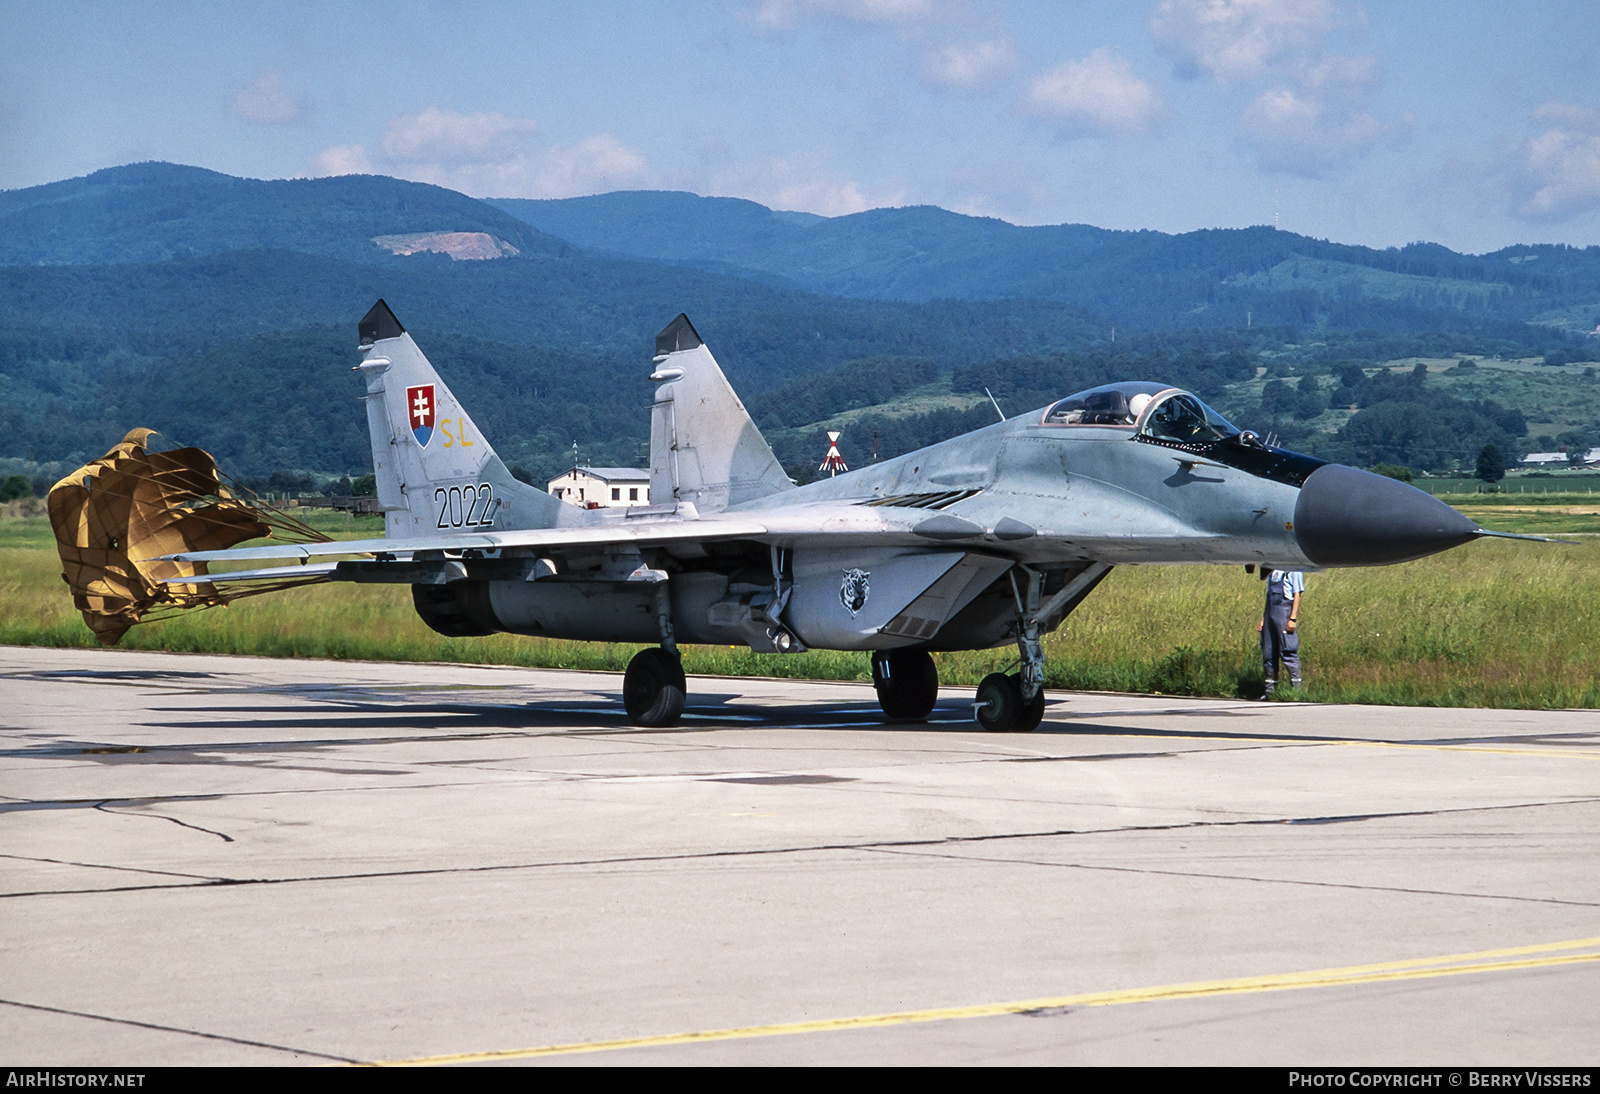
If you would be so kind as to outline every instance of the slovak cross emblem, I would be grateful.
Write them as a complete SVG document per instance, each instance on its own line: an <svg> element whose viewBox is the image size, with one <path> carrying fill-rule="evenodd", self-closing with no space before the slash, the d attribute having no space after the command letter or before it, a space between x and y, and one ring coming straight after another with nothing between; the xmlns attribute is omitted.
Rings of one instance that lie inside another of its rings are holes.
<svg viewBox="0 0 1600 1094"><path fill-rule="evenodd" d="M426 447L434 431L436 409L434 395L434 384L406 388L406 394L409 422L416 440L419 446Z"/></svg>
<svg viewBox="0 0 1600 1094"><path fill-rule="evenodd" d="M870 572L857 568L844 570L840 593L840 601L853 619L864 607L869 594L869 584Z"/></svg>

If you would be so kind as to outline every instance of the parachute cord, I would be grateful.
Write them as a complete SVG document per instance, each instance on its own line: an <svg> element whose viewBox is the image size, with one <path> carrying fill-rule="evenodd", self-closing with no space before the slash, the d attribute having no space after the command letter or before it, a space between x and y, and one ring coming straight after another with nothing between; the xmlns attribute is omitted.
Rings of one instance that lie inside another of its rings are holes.
<svg viewBox="0 0 1600 1094"><path fill-rule="evenodd" d="M182 510L186 516L216 526L228 526L231 522L193 507L199 505L234 505L247 510L269 528L289 533L281 537L285 542L296 543L302 542L313 543L330 542L333 538L298 519L270 506L251 490L236 483L230 477L218 472L218 480L228 479L227 489L236 496L224 494L207 495L191 494L185 499L169 506L167 512ZM162 485L165 473L143 474L119 468L118 473L136 481ZM90 491L131 501L138 500L134 494L108 490L96 475L96 485Z"/></svg>
<svg viewBox="0 0 1600 1094"><path fill-rule="evenodd" d="M247 582L231 583L237 586L248 586L238 592L216 593L214 599L196 605L182 606L159 603L141 616L132 626L148 622L162 622L182 614L218 607L226 606L233 601L299 587L327 583L330 579L326 574L300 579L264 579L262 584ZM202 577L192 582L175 582L172 584L196 585L211 584Z"/></svg>
<svg viewBox="0 0 1600 1094"><path fill-rule="evenodd" d="M255 492L237 481L230 475L218 469L216 473L219 481L226 480L226 486L236 494L248 496L251 508L262 514L263 522L275 528L281 527L302 537L301 542L330 542L332 537L321 532L295 517L290 516L282 510L273 508Z"/></svg>

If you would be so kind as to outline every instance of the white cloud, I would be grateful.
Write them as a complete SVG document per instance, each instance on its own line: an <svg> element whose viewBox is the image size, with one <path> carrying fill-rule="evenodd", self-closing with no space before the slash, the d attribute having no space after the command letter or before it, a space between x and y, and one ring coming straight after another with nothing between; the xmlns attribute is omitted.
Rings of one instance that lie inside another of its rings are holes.
<svg viewBox="0 0 1600 1094"><path fill-rule="evenodd" d="M390 159L400 162L444 165L480 162L489 157L506 155L509 149L520 146L538 130L538 124L534 120L511 118L497 112L466 115L431 106L417 114L391 119L382 140L383 151Z"/></svg>
<svg viewBox="0 0 1600 1094"><path fill-rule="evenodd" d="M1600 134L1600 111L1552 101L1535 109L1533 117L1538 121L1549 122L1595 134Z"/></svg>
<svg viewBox="0 0 1600 1094"><path fill-rule="evenodd" d="M1544 132L1516 147L1513 175L1518 176L1521 214L1534 219L1556 219L1600 207L1600 112L1560 102L1545 103L1534 112L1534 119L1550 125Z"/></svg>
<svg viewBox="0 0 1600 1094"><path fill-rule="evenodd" d="M1175 59L1180 74L1208 76L1249 103L1241 109L1240 131L1265 168L1309 176L1324 174L1346 159L1359 155L1394 129L1369 113L1366 100L1380 77L1375 57L1329 54L1328 44L1335 31L1363 21L1361 10L1346 11L1330 0L1164 0L1151 18L1151 31L1159 45Z"/></svg>
<svg viewBox="0 0 1600 1094"><path fill-rule="evenodd" d="M793 181L780 186L767 196L766 204L775 209L810 212L825 216L841 216L864 211L875 206L868 201L854 181L836 182L832 180L810 179Z"/></svg>
<svg viewBox="0 0 1600 1094"><path fill-rule="evenodd" d="M606 133L586 138L570 148L556 146L495 161L457 164L449 167L433 164L397 164L392 171L396 176L437 185L478 197L563 198L647 186L654 180L643 157Z"/></svg>
<svg viewBox="0 0 1600 1094"><path fill-rule="evenodd" d="M764 0L743 15L745 21L760 30L786 31L806 18L831 16L866 23L903 26L947 18L952 5L940 0Z"/></svg>
<svg viewBox="0 0 1600 1094"><path fill-rule="evenodd" d="M1318 45L1323 35L1333 27L1336 13L1329 0L1164 0L1151 18L1151 29L1157 41L1179 60L1180 70L1209 73L1221 84L1248 82L1265 76L1282 62Z"/></svg>
<svg viewBox="0 0 1600 1094"><path fill-rule="evenodd" d="M585 138L570 148L552 146L543 152L534 179L534 187L542 196L559 197L610 191L644 183L649 177L648 164L641 154L627 147L611 135L602 133Z"/></svg>
<svg viewBox="0 0 1600 1094"><path fill-rule="evenodd" d="M956 91L975 91L992 89L1005 81L1016 71L1019 61L1013 42L1010 38L1002 37L969 45L947 44L926 50L920 70L925 80L937 86Z"/></svg>
<svg viewBox="0 0 1600 1094"><path fill-rule="evenodd" d="M1317 97L1302 94L1289 87L1279 86L1264 91L1244 112L1240 120L1246 135L1253 144L1264 166L1306 176L1316 176L1349 155L1363 151L1386 134L1389 128L1362 110L1331 107Z"/></svg>
<svg viewBox="0 0 1600 1094"><path fill-rule="evenodd" d="M316 158L309 172L310 177L318 177L377 173L377 170L362 145L344 145L325 148Z"/></svg>
<svg viewBox="0 0 1600 1094"><path fill-rule="evenodd" d="M925 83L947 92L991 92L1007 81L1021 65L1012 39L1004 33L994 8L977 8L963 0L764 0L739 16L758 33L784 33L811 19L832 19L874 27L891 28L897 41L922 53L916 70Z"/></svg>
<svg viewBox="0 0 1600 1094"><path fill-rule="evenodd" d="M310 104L305 98L284 88L281 72L271 72L263 75L236 93L229 102L229 111L236 117L249 122L262 125L290 124L304 120L310 113Z"/></svg>
<svg viewBox="0 0 1600 1094"><path fill-rule="evenodd" d="M1331 56L1305 68L1300 75L1301 82L1307 87L1354 93L1358 93L1376 82L1378 77L1376 58L1369 56Z"/></svg>
<svg viewBox="0 0 1600 1094"><path fill-rule="evenodd" d="M1107 132L1122 135L1134 135L1149 132L1166 114L1166 104L1159 92L1134 74L1128 62L1107 47L1100 47L1081 61L1065 63L1032 81L1025 103L1032 113L1055 120L1070 130Z"/></svg>
<svg viewBox="0 0 1600 1094"><path fill-rule="evenodd" d="M380 173L445 187L475 196L547 198L567 197L645 185L653 180L645 157L606 132L588 136L569 146L534 147L530 139L539 127L534 120L510 118L499 113L462 114L431 107L419 113L391 119L380 142L382 156L373 158L361 144L328 147L317 156L309 174L316 176L361 173Z"/></svg>
<svg viewBox="0 0 1600 1094"><path fill-rule="evenodd" d="M773 158L762 162L711 172L700 178L684 178L679 184L703 193L744 198L776 209L809 212L825 216L847 215L873 208L904 204L905 195L898 191L866 192L857 181L829 175L813 163L782 158Z"/></svg>

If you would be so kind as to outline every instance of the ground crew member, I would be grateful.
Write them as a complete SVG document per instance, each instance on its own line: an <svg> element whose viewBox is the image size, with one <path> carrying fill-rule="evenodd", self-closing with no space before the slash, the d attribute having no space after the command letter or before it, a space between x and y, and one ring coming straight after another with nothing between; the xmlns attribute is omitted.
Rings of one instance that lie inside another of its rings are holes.
<svg viewBox="0 0 1600 1094"><path fill-rule="evenodd" d="M1264 696L1272 696L1278 682L1278 663L1280 658L1288 672L1291 686L1298 688L1302 683L1299 653L1298 621L1304 587L1303 572L1272 570L1264 573L1267 587L1266 603L1262 620L1258 625L1262 645L1265 681Z"/></svg>

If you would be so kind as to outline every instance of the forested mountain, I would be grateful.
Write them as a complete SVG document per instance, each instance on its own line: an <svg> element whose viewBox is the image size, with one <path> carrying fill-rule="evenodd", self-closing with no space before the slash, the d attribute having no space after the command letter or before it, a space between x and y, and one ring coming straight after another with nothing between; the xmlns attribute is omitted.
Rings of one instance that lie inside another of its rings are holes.
<svg viewBox="0 0 1600 1094"><path fill-rule="evenodd" d="M378 258L385 251L371 240L374 236L439 231L484 232L509 242L523 253L563 254L570 248L493 207L445 188L376 176L264 181L238 178L203 169L164 163L144 163L98 171L88 176L20 190L0 191L0 265L83 264L147 262L258 249L274 249L360 260Z"/></svg>
<svg viewBox="0 0 1600 1094"><path fill-rule="evenodd" d="M536 474L553 473L569 458L573 440L596 462L632 463L647 432L652 336L680 311L688 311L739 389L750 395L809 372L886 354L935 357L944 363L1089 345L1105 325L1068 304L1033 301L921 304L840 299L679 267L596 256L541 234L488 206L445 190L380 178L327 179L301 190L298 183L258 183L170 165L140 165L0 196L0 254L0 355L0 456L71 462L98 455L132 425L150 425L185 443L205 443L225 465L251 477L287 468L359 473L369 461L353 363L355 321L380 297L385 297L505 454ZM369 236L429 232L488 231L520 248L515 257L459 262L440 254L394 255ZM165 247L170 257L143 260Z"/></svg>
<svg viewBox="0 0 1600 1094"><path fill-rule="evenodd" d="M775 211L750 201L669 192L637 191L558 200L495 199L492 203L544 231L584 248L750 276L847 297L898 300L1038 298L1072 303L1121 323L1145 326L1244 326L1256 323L1390 331L1437 329L1488 331L1487 323L1517 324L1544 314L1577 330L1594 328L1600 299L1600 247L1520 246L1481 256L1463 255L1427 242L1383 250L1338 244L1263 227L1184 233L1113 231L1082 225L1023 227L928 207L880 209L831 218Z"/></svg>
<svg viewBox="0 0 1600 1094"><path fill-rule="evenodd" d="M1441 393L1418 386L1367 399L1346 425L1340 373L1411 355L1583 360L1595 341L1517 317L1561 299L1574 315L1600 306L1593 251L1530 247L1480 259L1422 246L1389 253L1342 247L1263 229L1170 236L1069 226L1031 230L932 209L887 210L833 219L771 211L753 203L675 194L622 194L550 203L484 203L444 189L375 176L259 182L171 164L141 164L0 195L0 468L9 475L33 458L42 479L102 452L136 424L209 448L233 472L263 481L275 473L362 474L370 462L354 364L354 323L380 296L388 301L508 460L537 480L566 466L574 442L596 464L636 464L647 441L651 338L681 310L689 313L794 475L813 473L822 423L849 414L849 458L889 457L993 420L985 387L1013 414L1103 379L1148 378L1189 386L1244 422L1265 424L1317 453L1445 466L1481 433L1513 452L1531 442L1479 387L1422 423ZM395 240L467 234L497 241L480 262L438 253L397 254ZM1581 436L1569 391L1560 417L1527 418L1551 436ZM1324 291L1354 269L1364 282Z"/></svg>

